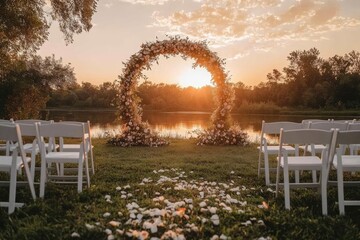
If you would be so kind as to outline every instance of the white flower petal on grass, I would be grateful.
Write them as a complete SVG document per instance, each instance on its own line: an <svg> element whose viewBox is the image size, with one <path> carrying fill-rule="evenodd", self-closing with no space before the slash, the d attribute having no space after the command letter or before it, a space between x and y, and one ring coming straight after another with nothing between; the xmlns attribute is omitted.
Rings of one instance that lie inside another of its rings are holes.
<svg viewBox="0 0 360 240"><path fill-rule="evenodd" d="M105 218L110 216L112 214L108 212L107 212L103 214L103 218L104 216Z"/></svg>
<svg viewBox="0 0 360 240"><path fill-rule="evenodd" d="M207 206L206 202L203 201L199 203L199 205L202 209L203 208Z"/></svg>
<svg viewBox="0 0 360 240"><path fill-rule="evenodd" d="M193 200L189 198L190 199L186 198L184 199L185 203L190 204L194 203L193 202Z"/></svg>
<svg viewBox="0 0 360 240"><path fill-rule="evenodd" d="M71 237L76 238L74 237L79 238L80 238L80 236L77 232L73 232L71 235Z"/></svg>
<svg viewBox="0 0 360 240"><path fill-rule="evenodd" d="M116 188L117 191L121 191L123 189L119 186L117 187Z"/></svg>
<svg viewBox="0 0 360 240"><path fill-rule="evenodd" d="M209 209L210 213L215 214L217 212L217 208L215 207L210 207Z"/></svg>
<svg viewBox="0 0 360 240"><path fill-rule="evenodd" d="M85 227L89 230L93 230L95 227L96 226L86 223L85 222Z"/></svg>
<svg viewBox="0 0 360 240"><path fill-rule="evenodd" d="M252 225L252 223L249 219L248 221L244 222L241 223L241 225L247 226Z"/></svg>
<svg viewBox="0 0 360 240"><path fill-rule="evenodd" d="M219 216L216 214L212 215L212 217L210 219L214 225L219 225L220 221L219 220Z"/></svg>
<svg viewBox="0 0 360 240"><path fill-rule="evenodd" d="M151 233L157 233L158 232L158 228L156 224L152 224L150 228Z"/></svg>
<svg viewBox="0 0 360 240"><path fill-rule="evenodd" d="M110 234L109 236L108 234L107 240L114 240L115 238L116 237L112 234Z"/></svg>
<svg viewBox="0 0 360 240"><path fill-rule="evenodd" d="M218 240L219 238L219 236L218 235L214 235L209 239L212 240Z"/></svg>
<svg viewBox="0 0 360 240"><path fill-rule="evenodd" d="M199 192L200 198L204 198L204 192Z"/></svg>
<svg viewBox="0 0 360 240"><path fill-rule="evenodd" d="M116 229L116 233L120 235L123 235L124 234L124 230Z"/></svg>
<svg viewBox="0 0 360 240"><path fill-rule="evenodd" d="M220 239L223 240L227 240L228 238L226 235L222 234L221 233Z"/></svg>
<svg viewBox="0 0 360 240"><path fill-rule="evenodd" d="M265 226L265 224L263 220L258 220L258 224L262 226Z"/></svg>
<svg viewBox="0 0 360 240"><path fill-rule="evenodd" d="M105 229L104 232L108 235L112 234L112 231L109 229Z"/></svg>
<svg viewBox="0 0 360 240"><path fill-rule="evenodd" d="M120 226L121 223L117 221L109 221L111 222L107 223L113 227L117 227Z"/></svg>

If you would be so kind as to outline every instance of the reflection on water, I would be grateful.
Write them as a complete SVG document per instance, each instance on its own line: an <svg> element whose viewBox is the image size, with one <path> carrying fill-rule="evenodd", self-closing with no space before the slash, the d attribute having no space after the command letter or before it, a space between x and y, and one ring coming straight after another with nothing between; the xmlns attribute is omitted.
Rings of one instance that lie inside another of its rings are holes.
<svg viewBox="0 0 360 240"><path fill-rule="evenodd" d="M143 119L149 123L155 131L157 131L162 137L183 138L188 138L195 135L193 134L194 130L202 129L206 129L211 123L210 119L211 113L205 112L144 112ZM52 119L56 121L62 120L85 121L90 120L92 127L92 135L95 137L105 137L107 134L114 135L119 133L120 122L116 121L116 117L114 111L50 111L46 113L48 119ZM253 142L258 142L260 137L261 125L262 119L268 122L277 121L289 121L300 122L305 116L269 115L254 115L234 114L232 116L235 123L239 124L242 129L249 135L249 140Z"/></svg>

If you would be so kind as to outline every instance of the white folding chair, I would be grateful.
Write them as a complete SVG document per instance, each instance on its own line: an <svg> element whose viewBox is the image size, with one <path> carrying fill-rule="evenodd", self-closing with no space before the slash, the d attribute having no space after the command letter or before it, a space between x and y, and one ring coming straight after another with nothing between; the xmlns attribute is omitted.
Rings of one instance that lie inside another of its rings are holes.
<svg viewBox="0 0 360 240"><path fill-rule="evenodd" d="M9 141L16 142L17 144L16 148L13 149L11 156L0 156L0 171L10 173L10 180L5 183L9 183L10 187L9 192L9 202L0 202L0 207L8 207L8 214L14 213L15 207L20 207L24 205L24 203L16 203L16 190L18 182L17 181L17 173L22 167L25 169L25 173L27 180L31 193L33 199L36 199L36 196L33 182L31 174L29 170L28 163L32 160L26 157L23 147L21 132L19 126L16 124L0 124L0 139L4 141Z"/></svg>
<svg viewBox="0 0 360 240"><path fill-rule="evenodd" d="M45 185L48 180L53 180L59 183L76 183L78 192L82 192L83 176L83 172L85 169L86 180L87 186L90 187L90 181L88 159L86 156L86 152L88 140L88 135L85 134L84 124L68 124L59 122L51 124L43 125L36 122L38 138L40 140L41 160L40 189L39 197L44 197L45 189ZM47 151L46 149L44 139L46 138L70 138L77 139L80 143L80 148L78 152L65 152ZM77 174L71 175L65 175L61 176L57 175L51 175L47 166L52 163L59 164L77 164ZM78 180L75 182L70 180L76 179Z"/></svg>
<svg viewBox="0 0 360 240"><path fill-rule="evenodd" d="M333 149L333 138L336 138L336 130L323 130L311 129L289 130L285 130L281 129L280 136L280 149L278 155L278 159L276 183L276 194L279 191L281 167L283 171L284 187L285 208L290 210L290 187L314 187L321 188L322 202L322 211L325 216L327 213L327 188L328 166L329 165L328 156L331 155L330 149ZM313 155L309 156L290 156L287 150L282 147L286 144L302 145L309 144L322 144L327 146L322 152L321 157ZM294 183L290 183L289 171L296 171L296 170L300 171L305 170L313 170L320 171L321 175L321 179L320 182L313 183L302 182Z"/></svg>
<svg viewBox="0 0 360 240"><path fill-rule="evenodd" d="M339 144L339 148L336 149L336 154L333 159L333 165L336 170L337 174L338 197L339 211L340 215L345 215L345 206L360 206L360 200L355 200L345 199L344 189L344 185L348 184L360 186L360 181L344 181L344 172L360 172L360 155L352 155L346 154L347 145L356 144L360 144L360 130L350 130L348 131L339 131L337 138L337 144Z"/></svg>
<svg viewBox="0 0 360 240"><path fill-rule="evenodd" d="M262 127L260 139L260 144L257 148L259 149L258 164L258 176L260 176L262 170L265 172L265 179L266 185L271 185L270 178L270 170L276 170L276 168L270 168L269 163L269 155L277 155L279 150L279 145L270 142L269 135L271 134L276 135L277 139L281 128L288 130L291 129L303 129L305 125L301 123L289 122L268 122L262 121ZM287 149L288 153L297 154L294 147L290 146L285 146L284 144L283 148ZM296 174L298 179L298 171ZM262 168L262 161L264 164Z"/></svg>
<svg viewBox="0 0 360 240"><path fill-rule="evenodd" d="M343 131L347 130L348 126L348 122L346 121L338 121L340 122L332 121L319 121L311 122L310 120L308 127L310 129L329 130L334 129L338 129L339 131ZM322 144L309 144L311 145L307 145L299 146L299 148L304 150L304 155L306 155L309 151L312 155L321 154L323 150L327 148L328 147ZM317 175L315 170L312 172L313 182L317 182Z"/></svg>
<svg viewBox="0 0 360 240"><path fill-rule="evenodd" d="M86 156L90 156L91 169L90 167L89 170L93 173L91 174L95 174L95 168L94 161L93 148L91 136L91 132L90 121L85 122L71 121L61 121L61 123L70 124L84 124L85 132L86 135L88 135L87 137L88 143L86 144L87 148L86 150L87 154ZM60 151L67 152L79 151L80 147L80 146L81 145L77 144L64 143L63 138L60 138L59 143L59 145Z"/></svg>

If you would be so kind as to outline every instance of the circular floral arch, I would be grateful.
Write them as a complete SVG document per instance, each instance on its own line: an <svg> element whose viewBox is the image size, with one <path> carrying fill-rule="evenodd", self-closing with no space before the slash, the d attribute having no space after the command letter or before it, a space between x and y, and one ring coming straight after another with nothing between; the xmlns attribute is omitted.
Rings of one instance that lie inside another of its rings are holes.
<svg viewBox="0 0 360 240"><path fill-rule="evenodd" d="M133 146L137 145L156 146L166 145L168 142L157 135L157 133L153 132L147 123L142 121L142 109L140 105L140 100L136 93L138 80L143 77L142 70L151 70L151 63L158 62L160 56L164 56L167 58L170 56L180 55L184 59L190 58L195 60L193 67L202 67L207 69L210 73L212 77L212 81L216 86L214 97L217 106L211 117L212 125L206 130L200 132L198 136L199 141L198 144L210 144L217 145L221 144L238 145L245 145L247 142L247 135L241 131L239 127L235 127L231 126L230 113L232 109L234 97L233 91L228 83L229 79L227 74L224 70L225 60L218 57L215 52L210 51L205 41L197 42L191 41L187 38L173 37L169 37L169 39L160 41L150 42L141 45L141 50L132 55L127 63L124 63L123 73L116 82L118 89L118 96L116 100L116 104L119 108L118 114L123 123L121 134L109 140L109 143L120 146Z"/></svg>

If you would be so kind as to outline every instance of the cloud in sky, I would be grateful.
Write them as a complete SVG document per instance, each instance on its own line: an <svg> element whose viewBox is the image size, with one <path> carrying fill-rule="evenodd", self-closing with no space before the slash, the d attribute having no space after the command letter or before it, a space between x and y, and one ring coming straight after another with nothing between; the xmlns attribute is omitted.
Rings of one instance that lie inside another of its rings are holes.
<svg viewBox="0 0 360 240"><path fill-rule="evenodd" d="M221 0L197 0L199 7L192 11L180 11L174 12L167 16L162 15L159 11L153 13L154 22L151 27L163 27L168 34L189 36L195 39L207 39L213 47L227 47L234 44L247 42L255 51L265 49L269 50L269 41L273 46L282 45L287 41L298 40L312 40L317 41L324 38L324 33L340 30L360 25L360 19L357 19L341 15L341 0L324 0L320 1L306 0ZM235 59L242 55L237 54L231 57ZM164 2L167 0L157 1L151 2Z"/></svg>

